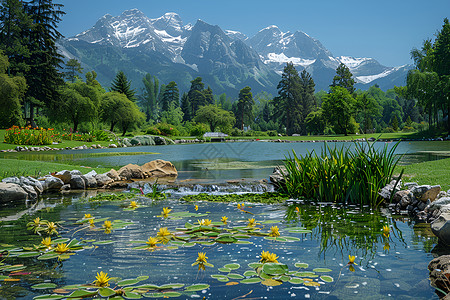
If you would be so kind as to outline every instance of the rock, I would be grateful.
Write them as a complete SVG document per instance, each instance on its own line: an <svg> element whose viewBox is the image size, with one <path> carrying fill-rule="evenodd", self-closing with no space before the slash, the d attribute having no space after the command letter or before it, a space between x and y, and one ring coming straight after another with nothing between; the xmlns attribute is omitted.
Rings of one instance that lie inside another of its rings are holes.
<svg viewBox="0 0 450 300"><path fill-rule="evenodd" d="M438 195L437 196L435 201L441 198L447 197L450 196L450 195L446 194L448 193L444 191L440 191Z"/></svg>
<svg viewBox="0 0 450 300"><path fill-rule="evenodd" d="M21 183L19 178L17 177L8 177L3 179L2 178L2 182L6 183L10 183L19 184Z"/></svg>
<svg viewBox="0 0 450 300"><path fill-rule="evenodd" d="M155 145L157 144L155 140L156 137L154 136L149 136L146 135L142 136L136 136L132 138L129 142L132 146L140 145L144 146L151 145Z"/></svg>
<svg viewBox="0 0 450 300"><path fill-rule="evenodd" d="M97 174L94 178L96 179L98 188L99 187L102 187L107 185L115 181L112 179L105 173L106 174Z"/></svg>
<svg viewBox="0 0 450 300"><path fill-rule="evenodd" d="M448 294L450 291L450 285L449 281L450 273L450 255L443 255L434 259L429 263L428 267L430 280L431 282L431 286L436 287ZM440 298L444 297L445 295L436 290L436 292Z"/></svg>
<svg viewBox="0 0 450 300"><path fill-rule="evenodd" d="M424 194L429 190L431 189L431 186L429 185L423 185L419 186L414 186L410 189L413 194L415 198L420 199L421 199Z"/></svg>
<svg viewBox="0 0 450 300"><path fill-rule="evenodd" d="M431 186L431 188L424 193L421 198L419 198L420 200L425 202L428 200L432 201L431 202L435 201L436 198L439 193L440 193L441 189L440 185L434 185L436 186Z"/></svg>
<svg viewBox="0 0 450 300"><path fill-rule="evenodd" d="M79 176L83 175L81 171L77 170L73 170L69 173L73 176L74 175L78 175Z"/></svg>
<svg viewBox="0 0 450 300"><path fill-rule="evenodd" d="M129 164L119 169L118 173L121 178L124 179L129 180L133 178L136 179L143 179L144 177L144 173L141 168L140 166L133 164Z"/></svg>
<svg viewBox="0 0 450 300"><path fill-rule="evenodd" d="M177 177L178 173L175 167L171 162L162 160L155 160L145 164L141 167L142 173L143 171L144 176L151 177Z"/></svg>
<svg viewBox="0 0 450 300"><path fill-rule="evenodd" d="M31 186L27 185L21 185L22 189L28 194L28 199L33 200L37 200L38 196L39 196L35 189Z"/></svg>
<svg viewBox="0 0 450 300"><path fill-rule="evenodd" d="M378 193L383 199L388 200L389 200L394 189L394 185L395 186L395 190L398 191L400 190L400 185L401 185L400 181L396 186L396 181L394 180L387 185L381 189Z"/></svg>
<svg viewBox="0 0 450 300"><path fill-rule="evenodd" d="M400 203L403 208L407 207L408 205L412 203L413 199L413 194L408 190L402 190L396 192L393 197L393 202L396 203Z"/></svg>
<svg viewBox="0 0 450 300"><path fill-rule="evenodd" d="M109 148L117 148L117 145L113 144L111 144L110 143Z"/></svg>
<svg viewBox="0 0 450 300"><path fill-rule="evenodd" d="M23 182L25 184L33 187L38 194L39 195L43 193L44 189L42 185L41 181L40 181L36 179L31 177L27 177ZM21 181L22 183L22 178Z"/></svg>
<svg viewBox="0 0 450 300"><path fill-rule="evenodd" d="M120 179L120 177L117 171L113 169L110 170L110 171L106 173L106 175L115 181L119 181Z"/></svg>
<svg viewBox="0 0 450 300"><path fill-rule="evenodd" d="M415 182L407 182L409 183L405 183L404 186L407 188L405 189L409 189L409 191L412 187L417 186L419 185Z"/></svg>
<svg viewBox="0 0 450 300"><path fill-rule="evenodd" d="M71 189L70 184L66 184L62 186L61 189L63 191L67 191Z"/></svg>
<svg viewBox="0 0 450 300"><path fill-rule="evenodd" d="M421 211L423 211L427 205L426 204L425 202L420 202L417 206L417 208Z"/></svg>
<svg viewBox="0 0 450 300"><path fill-rule="evenodd" d="M166 139L162 137L158 136L154 136L153 139L154 137L154 141L156 145L167 145L168 143Z"/></svg>
<svg viewBox="0 0 450 300"><path fill-rule="evenodd" d="M84 175L86 176L90 176L95 177L97 174L98 173L94 170L91 171Z"/></svg>
<svg viewBox="0 0 450 300"><path fill-rule="evenodd" d="M128 187L128 183L121 181L116 181L112 183L107 186L107 188L114 189L119 189L126 188Z"/></svg>
<svg viewBox="0 0 450 300"><path fill-rule="evenodd" d="M278 166L274 168L273 172L269 177L271 183L277 188L285 182L283 176L283 174L287 173L287 171L285 167L283 166Z"/></svg>
<svg viewBox="0 0 450 300"><path fill-rule="evenodd" d="M86 184L84 179L82 176L78 175L73 175L71 179L70 184L71 189L78 190L83 190L86 188Z"/></svg>
<svg viewBox="0 0 450 300"><path fill-rule="evenodd" d="M67 184L69 183L72 176L71 172L67 170L63 170L63 171L58 172L52 176L62 179L61 180L65 183L63 184Z"/></svg>
<svg viewBox="0 0 450 300"><path fill-rule="evenodd" d="M40 180L44 191L51 190L59 190L64 184L64 182L60 179L56 177L49 175L46 176L39 179Z"/></svg>
<svg viewBox="0 0 450 300"><path fill-rule="evenodd" d="M450 213L445 212L447 213L441 213L437 219L431 223L431 229L433 233L437 236L440 242L442 242L448 246L450 245Z"/></svg>
<svg viewBox="0 0 450 300"><path fill-rule="evenodd" d="M92 176L84 175L80 176L85 180L86 188L87 189L92 189L97 188L97 180Z"/></svg>
<svg viewBox="0 0 450 300"><path fill-rule="evenodd" d="M20 185L13 183L0 182L0 202L3 203L20 200L26 200L28 196L28 194Z"/></svg>
<svg viewBox="0 0 450 300"><path fill-rule="evenodd" d="M442 211L445 206L450 205L450 197L443 197L445 198L441 198L431 203L431 204L427 206L426 210L429 212L431 212L435 210L440 210Z"/></svg>
<svg viewBox="0 0 450 300"><path fill-rule="evenodd" d="M129 147L133 146L130 141L130 139L126 138L124 138L122 142L123 145Z"/></svg>

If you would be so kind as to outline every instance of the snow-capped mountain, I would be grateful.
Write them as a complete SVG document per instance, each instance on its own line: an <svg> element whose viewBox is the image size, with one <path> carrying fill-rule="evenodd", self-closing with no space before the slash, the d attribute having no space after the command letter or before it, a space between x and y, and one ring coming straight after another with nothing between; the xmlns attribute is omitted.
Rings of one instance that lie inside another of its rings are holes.
<svg viewBox="0 0 450 300"><path fill-rule="evenodd" d="M246 85L250 85L255 92L262 90L275 94L279 76L287 62L293 62L299 71L305 69L311 73L316 83L316 90L327 89L340 62L346 64L354 75L359 88L367 88L376 83L383 89L391 88L395 85L403 85L409 66L395 67L385 67L372 58L357 58L345 56L336 57L316 39L301 31L291 32L283 32L275 25L264 28L251 38L236 30L222 30L219 26L215 26L199 20L194 24L183 25L182 19L175 13L167 13L160 17L151 19L135 8L124 12L119 16L104 15L92 28L73 37L60 41L59 46L60 52L66 57L79 59L87 70L95 70L101 83L108 87L117 70L124 70L138 88L141 83L142 75L147 72L160 78L162 82L175 80L183 91L188 89L193 78L200 76L212 87L215 93L227 92L234 93Z"/></svg>

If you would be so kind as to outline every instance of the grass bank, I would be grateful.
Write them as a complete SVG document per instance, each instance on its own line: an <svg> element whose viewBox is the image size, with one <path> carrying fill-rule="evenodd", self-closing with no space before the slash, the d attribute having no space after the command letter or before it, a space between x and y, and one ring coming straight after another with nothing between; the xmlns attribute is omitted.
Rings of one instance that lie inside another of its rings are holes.
<svg viewBox="0 0 450 300"><path fill-rule="evenodd" d="M84 174L94 170L98 173L102 173L106 172L110 170L110 168L92 168L74 165L47 162L37 161L22 160L10 159L1 159L0 162L1 163L0 170L0 179L7 177L16 176L34 176L32 177L42 176L53 172L57 172L63 170L73 170L75 169L80 171Z"/></svg>
<svg viewBox="0 0 450 300"><path fill-rule="evenodd" d="M397 133L381 133L350 135L347 136L343 135L323 135L301 136L281 136L283 137L275 136L247 136L229 137L229 139L234 140L238 140L247 139L252 140L256 139L265 140L278 140L278 139L290 141L324 141L335 140L344 141L360 139L365 138L367 139L372 138L376 138L393 140L404 139L420 139L424 137L421 134L416 132L410 133L399 132Z"/></svg>
<svg viewBox="0 0 450 300"><path fill-rule="evenodd" d="M404 166L397 166L396 173L400 173L401 169L404 167L403 182L416 182L420 185L441 185L442 189L446 191L450 189L450 157L445 159L425 162Z"/></svg>

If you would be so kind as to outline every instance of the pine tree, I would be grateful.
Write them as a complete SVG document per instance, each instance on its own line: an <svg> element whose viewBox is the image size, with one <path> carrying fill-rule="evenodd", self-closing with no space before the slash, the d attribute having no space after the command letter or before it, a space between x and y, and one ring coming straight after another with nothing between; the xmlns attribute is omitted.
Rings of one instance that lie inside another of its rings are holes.
<svg viewBox="0 0 450 300"><path fill-rule="evenodd" d="M299 83L301 88L300 96L301 112L302 116L300 121L301 125L300 133L303 135L307 135L306 120L307 116L317 107L315 95L314 96L315 90L315 84L313 79L309 73L305 70L303 70L300 75Z"/></svg>
<svg viewBox="0 0 450 300"><path fill-rule="evenodd" d="M205 99L206 104L214 104L214 97L212 89L211 89L209 85L208 88L203 91L203 92Z"/></svg>
<svg viewBox="0 0 450 300"><path fill-rule="evenodd" d="M65 64L66 71L63 74L66 79L73 83L74 83L76 78L78 78L77 72L79 74L82 74L83 67L82 69L81 64L77 59L69 59Z"/></svg>
<svg viewBox="0 0 450 300"><path fill-rule="evenodd" d="M191 112L194 116L196 112L199 108L201 106L207 105L208 103L204 93L204 84L201 77L198 77L191 81L191 87L188 93L188 97L191 107Z"/></svg>
<svg viewBox="0 0 450 300"><path fill-rule="evenodd" d="M26 63L31 67L25 75L29 87L27 91L27 98L30 108L30 120L33 124L34 114L34 107L44 105L51 110L58 105L58 101L60 100L59 89L64 83L61 75L58 70L61 66L62 62L62 57L57 50L56 41L64 36L57 30L57 25L61 20L61 16L65 14L62 10L63 4L56 4L51 0L32 0L25 5L25 10L33 21L33 25L29 33L30 45L30 56Z"/></svg>
<svg viewBox="0 0 450 300"><path fill-rule="evenodd" d="M157 112L158 108L157 101L160 87L158 78L147 73L143 79L142 79L144 86L143 98L141 102L141 106L145 108L144 109L146 116L147 121L151 119L157 119Z"/></svg>
<svg viewBox="0 0 450 300"><path fill-rule="evenodd" d="M190 103L188 95L185 93L184 92L181 98L181 109L183 113L183 121L190 121L193 117L191 109L192 108Z"/></svg>
<svg viewBox="0 0 450 300"><path fill-rule="evenodd" d="M119 71L114 79L112 83L112 88L111 86L110 91L113 91L118 92L123 94L130 100L134 102L136 100L135 96L135 92L136 93L134 89L131 89L131 81L129 81L123 71Z"/></svg>
<svg viewBox="0 0 450 300"><path fill-rule="evenodd" d="M169 108L172 104L174 108L179 107L179 91L177 85L174 81L171 81L166 87L163 95L161 99L161 109L166 112L169 111Z"/></svg>
<svg viewBox="0 0 450 300"><path fill-rule="evenodd" d="M237 124L241 130L244 130L244 123L245 123L249 124L252 118L252 112L255 101L253 100L253 96L251 90L251 88L247 86L240 90L237 106L237 109L236 114Z"/></svg>
<svg viewBox="0 0 450 300"><path fill-rule="evenodd" d="M353 76L349 69L345 64L341 63L336 70L336 74L333 79L333 81L330 87L334 87L339 86L345 88L349 91L350 94L353 94L355 90L354 85L356 83L354 79L352 78Z"/></svg>

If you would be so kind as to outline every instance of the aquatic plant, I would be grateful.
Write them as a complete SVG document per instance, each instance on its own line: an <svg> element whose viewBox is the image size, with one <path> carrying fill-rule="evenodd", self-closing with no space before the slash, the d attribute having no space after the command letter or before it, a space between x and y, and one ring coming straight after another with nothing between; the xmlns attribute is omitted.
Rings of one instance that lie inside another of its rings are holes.
<svg viewBox="0 0 450 300"><path fill-rule="evenodd" d="M169 207L164 207L162 213L162 217L167 218L168 218L169 214L172 210L172 209L167 208Z"/></svg>
<svg viewBox="0 0 450 300"><path fill-rule="evenodd" d="M139 206L138 205L136 201L131 201L129 207L129 208L134 209L135 209Z"/></svg>
<svg viewBox="0 0 450 300"><path fill-rule="evenodd" d="M270 230L269 236L272 237L276 237L280 236L279 230L278 226L272 226Z"/></svg>
<svg viewBox="0 0 450 300"><path fill-rule="evenodd" d="M205 266L213 267L215 266L207 262L208 257L206 257L206 253L202 252L199 252L196 261L191 265L193 266L198 265L198 270L205 270Z"/></svg>
<svg viewBox="0 0 450 300"><path fill-rule="evenodd" d="M198 224L202 226L210 226L212 222L210 219L200 219L202 220L198 220Z"/></svg>
<svg viewBox="0 0 450 300"><path fill-rule="evenodd" d="M102 270L100 273L97 273L96 280L92 283L96 286L101 287L107 287L109 286L109 282L111 278L108 277L108 273L104 273Z"/></svg>
<svg viewBox="0 0 450 300"><path fill-rule="evenodd" d="M381 150L375 149L375 144L354 142L355 147L354 151L343 147L339 148L336 146L332 149L326 142L319 156L314 151L298 157L294 150L286 159L284 163L286 171L283 175L284 182L280 186L281 192L292 197L303 197L313 200L330 202L369 205L376 208L384 201L377 192L386 185L392 180L394 170L401 157L394 155L399 143L395 144L389 151L387 143ZM402 172L397 180L397 182L401 179Z"/></svg>
<svg viewBox="0 0 450 300"><path fill-rule="evenodd" d="M45 237L47 238L43 238L41 242L41 243L45 248L50 249L52 244L52 242L51 237Z"/></svg>
<svg viewBox="0 0 450 300"><path fill-rule="evenodd" d="M163 238L167 237L168 236L172 235L168 229L167 227L161 227L158 232L157 235L158 237Z"/></svg>
<svg viewBox="0 0 450 300"><path fill-rule="evenodd" d="M228 220L228 217L224 216L222 216L221 221L222 223L226 225Z"/></svg>
<svg viewBox="0 0 450 300"><path fill-rule="evenodd" d="M247 227L254 227L258 224L254 218L249 218L248 221Z"/></svg>
<svg viewBox="0 0 450 300"><path fill-rule="evenodd" d="M194 209L195 207L195 211L198 211L198 205L195 205Z"/></svg>
<svg viewBox="0 0 450 300"><path fill-rule="evenodd" d="M59 243L61 244L57 244L57 246L56 246L54 251L60 254L67 252L70 250L67 244L65 243Z"/></svg>
<svg viewBox="0 0 450 300"><path fill-rule="evenodd" d="M157 238L149 237L147 242L145 243L150 247L155 247L159 242L159 240Z"/></svg>
<svg viewBox="0 0 450 300"><path fill-rule="evenodd" d="M390 227L388 225L384 225L383 228L383 235L384 237L389 238L390 232Z"/></svg>
<svg viewBox="0 0 450 300"><path fill-rule="evenodd" d="M348 261L347 266L349 266L349 270L352 272L356 271L355 270L354 265L358 265L355 262L356 256L353 256L349 255L348 258L349 256L349 263Z"/></svg>

